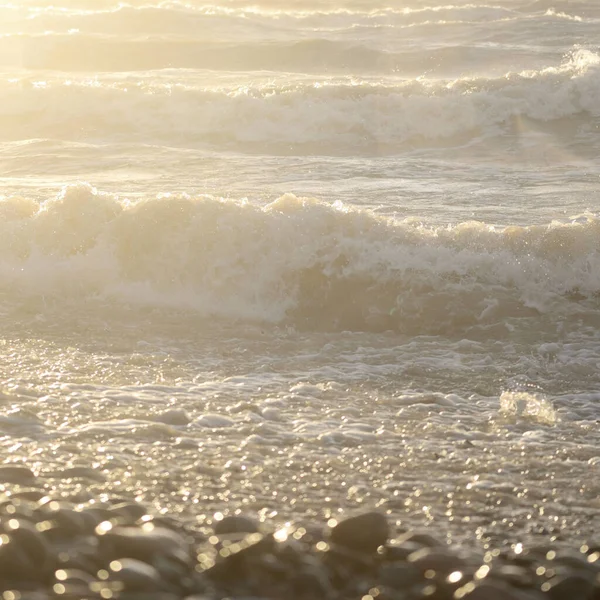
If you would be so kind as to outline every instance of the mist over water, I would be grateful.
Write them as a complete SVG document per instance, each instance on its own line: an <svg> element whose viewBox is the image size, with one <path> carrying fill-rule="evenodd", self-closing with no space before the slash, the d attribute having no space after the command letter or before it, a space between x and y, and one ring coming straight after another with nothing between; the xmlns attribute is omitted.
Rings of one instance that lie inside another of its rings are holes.
<svg viewBox="0 0 600 600"><path fill-rule="evenodd" d="M497 2L227 1L26 0L0 4L0 385L0 442L8 462L24 462L45 476L45 491L80 501L108 490L187 516L191 491L206 510L277 511L283 520L377 506L401 527L432 527L453 542L476 538L484 545L543 539L568 543L598 533L600 334L600 63L598 2ZM56 465L96 465L105 483L55 481ZM174 492L160 477L176 470L181 484Z"/></svg>

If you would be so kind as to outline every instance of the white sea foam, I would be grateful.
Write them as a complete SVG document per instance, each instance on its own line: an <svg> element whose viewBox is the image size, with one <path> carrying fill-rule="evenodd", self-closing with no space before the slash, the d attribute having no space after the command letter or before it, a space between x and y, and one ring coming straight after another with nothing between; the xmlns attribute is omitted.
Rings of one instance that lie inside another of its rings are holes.
<svg viewBox="0 0 600 600"><path fill-rule="evenodd" d="M266 206L210 197L166 196L132 202L80 185L65 188L61 194L39 205L24 198L7 198L0 203L3 219L0 239L2 288L6 295L20 297L43 297L45 302L80 302L88 299L190 310L202 315L276 322L289 320L304 326L331 329L362 329L430 332L451 331L503 322L508 318L532 317L552 311L565 318L593 314L600 287L600 220L592 215L570 222L534 226L498 228L478 222L440 228L393 220L341 205L287 195Z"/></svg>
<svg viewBox="0 0 600 600"><path fill-rule="evenodd" d="M563 64L536 71L512 72L501 78L464 78L452 80L407 80L394 83L355 79L317 79L290 84L283 81L237 87L215 85L204 88L166 82L150 83L143 77L110 78L55 77L47 81L14 78L0 82L0 91L5 99L0 110L3 139L48 138L138 142L279 151L304 153L319 150L333 153L371 151L394 153L412 145L448 144L518 132L525 137L530 121L552 133L553 123L565 129L561 120L575 118L591 124L600 114L600 56L590 51L578 48ZM581 127L580 123L570 128L574 136Z"/></svg>
<svg viewBox="0 0 600 600"><path fill-rule="evenodd" d="M504 391L500 397L500 412L506 416L519 419L531 420L546 425L554 425L558 419L557 413L551 402L541 394L521 391Z"/></svg>

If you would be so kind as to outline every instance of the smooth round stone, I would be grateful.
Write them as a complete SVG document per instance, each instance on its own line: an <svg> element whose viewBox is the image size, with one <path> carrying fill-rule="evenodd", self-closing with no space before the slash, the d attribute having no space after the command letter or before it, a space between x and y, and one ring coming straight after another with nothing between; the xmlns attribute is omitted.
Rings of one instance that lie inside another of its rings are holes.
<svg viewBox="0 0 600 600"><path fill-rule="evenodd" d="M112 561L109 565L109 576L111 580L122 582L126 591L154 591L164 589L162 583L161 577L158 571L152 566L139 560L128 558L123 558Z"/></svg>
<svg viewBox="0 0 600 600"><path fill-rule="evenodd" d="M247 517L236 515L238 516L227 516L222 519L215 522L213 526L213 529L216 535L238 533L257 533L259 530L259 526L254 520Z"/></svg>
<svg viewBox="0 0 600 600"><path fill-rule="evenodd" d="M394 543L386 545L385 550L385 558L389 561L397 561L406 560L410 554L422 549L423 546L410 540L399 544Z"/></svg>
<svg viewBox="0 0 600 600"><path fill-rule="evenodd" d="M352 517L350 517L338 523L330 530L330 540L334 543L352 550L362 552L375 552L378 547L385 544L389 535L389 526L386 517L380 513L376 512L368 512Z"/></svg>
<svg viewBox="0 0 600 600"><path fill-rule="evenodd" d="M209 538L209 546L206 552L200 552L206 555L214 555L215 550L218 556L216 561L209 561L209 566L203 571L211 581L224 582L230 583L234 581L243 582L248 575L247 567L250 560L255 563L266 554L272 554L274 549L274 538L257 533L251 534L229 534L229 539L220 538L216 536ZM226 547L227 552L224 557L221 551Z"/></svg>
<svg viewBox="0 0 600 600"><path fill-rule="evenodd" d="M573 574L564 576L557 576L549 580L549 588L545 591L552 600L585 600L592 600L594 592L594 582L593 578L589 578L574 572Z"/></svg>
<svg viewBox="0 0 600 600"><path fill-rule="evenodd" d="M143 504L132 502L123 502L114 505L109 510L109 512L129 521L134 522L141 518L143 516L147 514L147 508Z"/></svg>
<svg viewBox="0 0 600 600"><path fill-rule="evenodd" d="M0 582L4 583L17 580L27 582L44 582L50 577L54 563L54 553L43 537L37 530L34 525L23 519L10 519L4 523L4 531L0 548Z"/></svg>
<svg viewBox="0 0 600 600"><path fill-rule="evenodd" d="M536 579L532 571L523 566L517 565L506 564L492 570L492 574L499 578L512 584L513 586L521 588L530 588L534 586L536 582Z"/></svg>
<svg viewBox="0 0 600 600"><path fill-rule="evenodd" d="M34 513L37 507L37 503L24 500L15 499L11 496L10 498L0 503L0 516L6 519L15 518L24 518L30 521L35 521Z"/></svg>
<svg viewBox="0 0 600 600"><path fill-rule="evenodd" d="M384 565L380 568L378 582L388 587L398 590L405 590L420 582L422 578L420 571L410 564L402 563L396 563L394 564L388 564Z"/></svg>
<svg viewBox="0 0 600 600"><path fill-rule="evenodd" d="M0 467L0 483L7 483L25 485L30 485L36 481L36 476L31 469L25 466L16 464L14 465L7 465Z"/></svg>
<svg viewBox="0 0 600 600"><path fill-rule="evenodd" d="M35 489L21 489L20 491L12 493L10 497L13 502L21 500L30 502L35 503L45 496L45 492Z"/></svg>
<svg viewBox="0 0 600 600"><path fill-rule="evenodd" d="M50 502L39 507L37 511L37 517L39 521L48 520L54 527L47 529L48 536L69 537L92 533L91 523L87 518L82 516L82 512L76 511L66 505L55 502Z"/></svg>
<svg viewBox="0 0 600 600"><path fill-rule="evenodd" d="M189 561L189 552L185 540L178 534L172 530L161 527L148 527L149 523L141 527L118 527L105 529L103 522L96 529L100 544L100 548L107 561L123 558L132 558L150 563L155 556L165 554L177 557L177 559L185 562Z"/></svg>

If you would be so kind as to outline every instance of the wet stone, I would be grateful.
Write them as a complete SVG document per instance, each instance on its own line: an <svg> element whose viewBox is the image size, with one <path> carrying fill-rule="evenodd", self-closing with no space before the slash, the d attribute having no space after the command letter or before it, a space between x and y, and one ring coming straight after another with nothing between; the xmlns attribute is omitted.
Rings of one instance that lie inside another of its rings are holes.
<svg viewBox="0 0 600 600"><path fill-rule="evenodd" d="M200 555L208 558L205 563L207 567L204 572L211 580L223 582L227 580L237 581L249 578L252 572L252 566L263 554L271 552L274 546L274 540L272 536L266 536L258 533L244 535L240 533L228 536L215 536L208 539L211 547L207 552Z"/></svg>
<svg viewBox="0 0 600 600"><path fill-rule="evenodd" d="M5 483L25 485L30 485L36 480L36 476L31 469L25 466L12 464L14 465L8 465L0 466L0 483Z"/></svg>
<svg viewBox="0 0 600 600"><path fill-rule="evenodd" d="M54 537L63 538L73 536L89 534L93 532L92 522L90 521L79 512L65 505L53 501L39 507L36 513L38 523L46 522L42 529L49 538Z"/></svg>
<svg viewBox="0 0 600 600"><path fill-rule="evenodd" d="M422 577L420 572L413 565L402 563L396 564L388 564L384 565L380 568L378 581L387 587L399 590L404 590L409 588L421 581Z"/></svg>
<svg viewBox="0 0 600 600"><path fill-rule="evenodd" d="M46 495L43 491L36 489L22 489L11 494L10 498L13 503L20 500L27 501L34 503L36 503Z"/></svg>
<svg viewBox="0 0 600 600"><path fill-rule="evenodd" d="M177 533L169 529L158 527L148 523L140 527L117 527L113 528L111 522L103 522L96 529L101 551L107 560L126 558L132 558L147 562L151 562L157 556L164 554L170 555L183 562L189 562L189 549L184 539Z"/></svg>
<svg viewBox="0 0 600 600"><path fill-rule="evenodd" d="M370 553L376 551L378 547L385 544L389 535L389 526L386 517L380 513L376 512L368 512L352 517L346 519L336 524L330 531L330 538L332 542L339 545L356 551Z"/></svg>
<svg viewBox="0 0 600 600"><path fill-rule="evenodd" d="M11 519L3 523L2 545L0 543L0 579L5 580L45 581L51 572L54 560L54 555L51 548L33 525L25 520Z"/></svg>
<svg viewBox="0 0 600 600"><path fill-rule="evenodd" d="M214 532L218 535L236 533L257 533L259 530L258 523L250 518L237 515L239 516L227 516L220 520L216 521L213 527Z"/></svg>
<svg viewBox="0 0 600 600"><path fill-rule="evenodd" d="M557 576L551 579L543 588L551 600L574 600L575 597L579 600L592 600L594 592L594 580L579 574L575 573L565 576Z"/></svg>
<svg viewBox="0 0 600 600"><path fill-rule="evenodd" d="M386 560L393 561L406 560L409 555L423 548L421 545L411 540L409 540L399 544L393 543L386 545L384 555Z"/></svg>
<svg viewBox="0 0 600 600"><path fill-rule="evenodd" d="M107 512L111 517L114 516L120 517L126 521L133 523L148 513L145 506L139 503L129 502L124 502L113 505Z"/></svg>
<svg viewBox="0 0 600 600"><path fill-rule="evenodd" d="M534 586L536 582L535 574L530 570L520 565L507 565L502 565L492 571L493 575L501 579L510 583L514 586L520 588L530 588Z"/></svg>
<svg viewBox="0 0 600 600"><path fill-rule="evenodd" d="M145 507L126 498L114 498L77 506L44 498L37 504L5 495L0 505L0 600L5 590L14 590L19 600L38 592L48 597L72 600L111 598L122 600L180 600L184 597L211 600L225 597L249 600L348 600L368 596L382 600L545 600L600 600L600 553L586 545L569 552L550 546L516 554L509 550L494 553L491 560L410 533L389 542L386 518L378 513L364 513L347 519L328 529L328 536L320 523L263 524L247 516L218 517L211 532L207 515L193 515L195 521L173 514L147 515Z"/></svg>
<svg viewBox="0 0 600 600"><path fill-rule="evenodd" d="M164 589L164 583L158 571L152 566L139 560L127 558L123 558L117 560L111 561L108 567L109 580L114 581L118 581L122 583L125 591L155 591Z"/></svg>

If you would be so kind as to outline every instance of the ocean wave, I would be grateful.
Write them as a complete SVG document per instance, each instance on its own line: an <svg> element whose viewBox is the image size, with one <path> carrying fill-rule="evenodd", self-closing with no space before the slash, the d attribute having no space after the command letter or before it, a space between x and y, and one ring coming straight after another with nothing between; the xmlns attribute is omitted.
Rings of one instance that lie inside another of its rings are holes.
<svg viewBox="0 0 600 600"><path fill-rule="evenodd" d="M251 41L215 41L194 36L145 35L131 36L89 34L73 31L69 33L23 34L7 34L0 37L0 64L36 70L103 72L147 71L170 68L207 69L215 71L263 71L305 73L420 74L428 72L443 73L448 71L473 72L498 68L506 64L506 48L489 45L472 44L396 49L386 44L381 49L372 43L348 39L329 39L325 36L302 39L271 39ZM531 58L531 51L524 48L512 48L512 62L518 58Z"/></svg>
<svg viewBox="0 0 600 600"><path fill-rule="evenodd" d="M124 34L194 34L213 37L216 28L219 38L235 38L248 33L299 31L298 29L342 29L358 25L383 24L396 27L412 26L434 20L440 23L458 21L468 23L487 23L499 20L523 17L528 15L498 6L469 4L461 6L448 5L413 8L406 7L398 8L385 7L355 10L350 8L285 10L262 8L255 6L236 7L205 4L195 6L188 3L160 3L139 6L123 3L112 7L93 10L67 10L53 6L30 8L14 5L0 6L0 30L18 30L30 33L79 31L89 33Z"/></svg>
<svg viewBox="0 0 600 600"><path fill-rule="evenodd" d="M134 201L99 192L81 183L40 204L23 197L4 198L0 203L0 295L25 304L38 297L47 306L60 306L64 311L93 302L183 310L205 317L289 324L299 327L330 330L395 330L411 334L453 334L501 324L510 319L537 319L546 314L555 322L592 312L599 319L600 269L600 218L591 214L566 223L499 228L481 222L467 222L452 227L428 226L415 220L397 221L347 206L287 195L267 205L218 198L169 195Z"/></svg>
<svg viewBox="0 0 600 600"><path fill-rule="evenodd" d="M552 131L554 122L564 130L564 119L578 119L578 125L568 129L574 136L585 119L592 126L600 115L600 55L581 49L576 51L561 65L540 70L509 74L500 78L467 78L442 81L425 79L381 82L371 80L315 78L288 83L284 81L250 85L203 88L174 83L166 76L161 83L149 84L144 77L98 78L11 79L0 82L3 103L0 107L1 140L41 138L94 141L105 140L182 145L207 145L212 147L259 151L313 152L317 146L320 153L369 152L393 153L407 148L441 143L452 145L487 136L526 134L526 120Z"/></svg>

